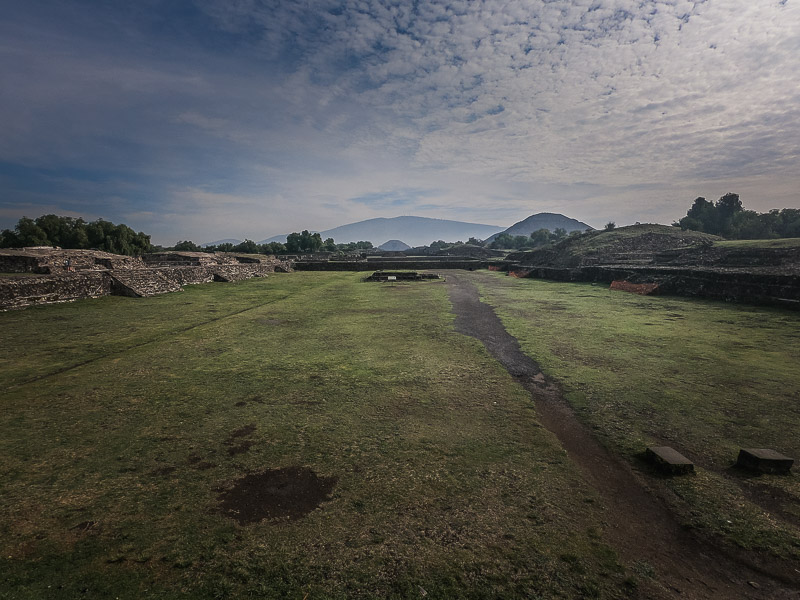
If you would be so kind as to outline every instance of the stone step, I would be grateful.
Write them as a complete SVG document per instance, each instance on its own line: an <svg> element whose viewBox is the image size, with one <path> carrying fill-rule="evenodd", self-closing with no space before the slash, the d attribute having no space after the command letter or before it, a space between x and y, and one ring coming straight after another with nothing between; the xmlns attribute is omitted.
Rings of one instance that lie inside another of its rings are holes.
<svg viewBox="0 0 800 600"><path fill-rule="evenodd" d="M155 269L141 269L126 271L114 271L110 273L113 283L113 294L137 297L147 297L181 290L180 284L171 280Z"/></svg>
<svg viewBox="0 0 800 600"><path fill-rule="evenodd" d="M737 461L737 466L753 471L764 473L789 473L794 461L793 459L777 452L771 449L755 448L750 448L746 449L741 449Z"/></svg>
<svg viewBox="0 0 800 600"><path fill-rule="evenodd" d="M648 447L646 451L646 457L660 471L670 474L682 474L694 472L694 466L692 462L673 448L666 446L658 446L656 447Z"/></svg>

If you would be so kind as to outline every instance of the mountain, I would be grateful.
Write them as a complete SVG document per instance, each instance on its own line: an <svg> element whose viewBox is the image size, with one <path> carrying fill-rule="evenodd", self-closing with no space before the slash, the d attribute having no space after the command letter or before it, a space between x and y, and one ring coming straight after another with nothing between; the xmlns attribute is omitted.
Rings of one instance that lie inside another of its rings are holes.
<svg viewBox="0 0 800 600"><path fill-rule="evenodd" d="M215 246L226 243L230 243L234 245L239 245L243 241L236 239L224 239L216 241L200 244L201 247Z"/></svg>
<svg viewBox="0 0 800 600"><path fill-rule="evenodd" d="M434 241L441 240L453 242L460 240L465 242L471 237L483 239L502 230L500 226L489 225L412 216L389 218L377 218L349 224L319 232L323 240L331 237L338 243L369 241L376 245L381 240L402 240L412 246L427 245ZM282 235L263 240L257 243L268 243L274 241L285 243L287 235Z"/></svg>
<svg viewBox="0 0 800 600"><path fill-rule="evenodd" d="M521 235L528 236L535 231L542 229L547 229L551 232L558 228L566 229L567 233L576 230L583 231L593 228L584 223L557 213L538 213L528 217L521 221L516 223L504 231L491 236L486 241L490 242L501 233L506 233L513 236Z"/></svg>
<svg viewBox="0 0 800 600"><path fill-rule="evenodd" d="M399 240L390 240L378 246L378 249L385 251L402 251L410 249L411 247L403 242Z"/></svg>

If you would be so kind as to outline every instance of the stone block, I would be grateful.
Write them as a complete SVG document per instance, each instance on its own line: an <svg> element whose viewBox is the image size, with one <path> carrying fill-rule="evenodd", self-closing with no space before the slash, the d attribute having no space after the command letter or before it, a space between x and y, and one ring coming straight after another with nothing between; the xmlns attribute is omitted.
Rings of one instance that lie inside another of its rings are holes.
<svg viewBox="0 0 800 600"><path fill-rule="evenodd" d="M753 471L764 473L783 473L788 474L793 464L794 460L771 449L750 448L748 449L741 449L737 461L737 466Z"/></svg>
<svg viewBox="0 0 800 600"><path fill-rule="evenodd" d="M692 462L673 448L665 446L648 447L646 451L646 456L649 461L654 464L657 469L665 473L672 474L682 474L694 472L694 466Z"/></svg>

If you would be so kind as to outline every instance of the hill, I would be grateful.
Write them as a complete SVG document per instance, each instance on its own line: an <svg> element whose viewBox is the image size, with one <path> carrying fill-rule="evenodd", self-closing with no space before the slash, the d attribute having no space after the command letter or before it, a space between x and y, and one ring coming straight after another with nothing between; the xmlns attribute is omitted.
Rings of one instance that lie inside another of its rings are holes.
<svg viewBox="0 0 800 600"><path fill-rule="evenodd" d="M378 246L378 249L386 251L404 251L412 248L407 244L399 240L390 240Z"/></svg>
<svg viewBox="0 0 800 600"><path fill-rule="evenodd" d="M594 231L583 235L570 237L552 246L510 255L509 259L520 261L527 265L544 265L556 267L572 267L590 264L608 264L638 257L642 260L648 260L655 253L709 246L722 239L717 236L664 225L649 224L622 227L609 231Z"/></svg>
<svg viewBox="0 0 800 600"><path fill-rule="evenodd" d="M402 240L412 246L427 245L436 240L453 241L466 241L471 237L483 239L502 230L501 226L490 225L413 216L403 216L391 218L376 218L348 224L318 233L325 239L331 237L338 243L369 241L376 244L383 240ZM280 235L264 240L258 243L267 243L275 241L285 243L287 235Z"/></svg>
<svg viewBox="0 0 800 600"><path fill-rule="evenodd" d="M513 236L523 235L528 236L535 231L542 229L546 229L552 232L559 228L565 229L568 233L572 231L583 231L594 229L585 223L561 214L553 213L538 213L528 217L525 219L516 223L504 231L491 236L485 241L489 242L493 241L495 237L501 233L506 233Z"/></svg>

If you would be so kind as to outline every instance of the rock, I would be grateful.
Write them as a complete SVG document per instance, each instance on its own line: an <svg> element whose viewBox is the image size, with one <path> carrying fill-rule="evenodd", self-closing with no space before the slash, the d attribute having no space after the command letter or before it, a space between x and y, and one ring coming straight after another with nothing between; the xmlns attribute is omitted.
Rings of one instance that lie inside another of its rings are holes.
<svg viewBox="0 0 800 600"><path fill-rule="evenodd" d="M692 462L673 448L666 446L660 446L658 447L648 447L646 451L646 456L649 461L654 464L657 469L663 472L674 475L690 473L694 471L694 466Z"/></svg>
<svg viewBox="0 0 800 600"><path fill-rule="evenodd" d="M771 449L748 448L750 449L741 449L737 461L737 466L753 471L764 473L781 473L788 474L793 464L794 460Z"/></svg>

